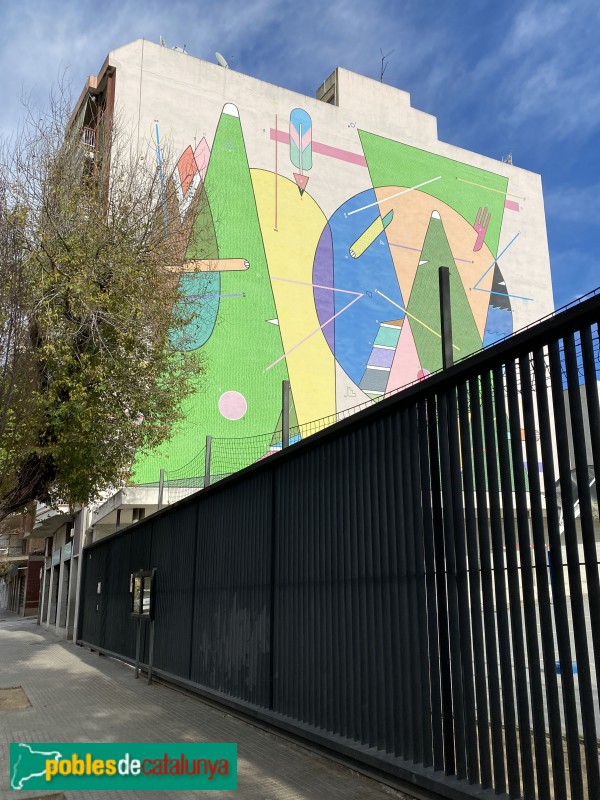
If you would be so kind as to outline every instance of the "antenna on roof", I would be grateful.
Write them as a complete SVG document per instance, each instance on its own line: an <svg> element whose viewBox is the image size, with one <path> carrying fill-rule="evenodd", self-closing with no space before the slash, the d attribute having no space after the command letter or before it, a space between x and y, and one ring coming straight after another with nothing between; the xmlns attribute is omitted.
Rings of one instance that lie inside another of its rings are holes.
<svg viewBox="0 0 600 800"><path fill-rule="evenodd" d="M162 34L159 38L159 40L160 46L165 47L167 47L166 43L162 36Z"/></svg>
<svg viewBox="0 0 600 800"><path fill-rule="evenodd" d="M216 53L215 51L215 57L217 61L220 66L226 69L228 68L228 63L227 61L221 53L217 51Z"/></svg>
<svg viewBox="0 0 600 800"><path fill-rule="evenodd" d="M383 82L383 77L388 65L387 60L394 51L394 48L388 53L384 55L383 51L380 47L381 59L381 63L380 82Z"/></svg>
<svg viewBox="0 0 600 800"><path fill-rule="evenodd" d="M513 160L512 151L502 158L502 162L511 165L513 164Z"/></svg>

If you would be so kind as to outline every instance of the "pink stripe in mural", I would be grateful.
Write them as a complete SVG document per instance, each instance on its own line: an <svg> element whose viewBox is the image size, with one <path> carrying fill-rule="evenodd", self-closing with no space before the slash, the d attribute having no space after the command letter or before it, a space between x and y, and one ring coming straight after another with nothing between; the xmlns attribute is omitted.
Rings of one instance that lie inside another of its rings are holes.
<svg viewBox="0 0 600 800"><path fill-rule="evenodd" d="M506 199L505 202L505 209L514 211L519 212L520 208L519 203L511 200Z"/></svg>
<svg viewBox="0 0 600 800"><path fill-rule="evenodd" d="M361 166L366 167L367 165L364 156L345 150L316 142L313 141L313 152L319 153L324 155Z"/></svg>
<svg viewBox="0 0 600 800"><path fill-rule="evenodd" d="M274 140L281 143L288 144L290 139L289 134L281 130L276 130L272 128L270 130L270 136L271 140Z"/></svg>
<svg viewBox="0 0 600 800"><path fill-rule="evenodd" d="M312 147L314 153L318 153L330 157L360 166L365 167L367 166L364 156L339 148L320 143L313 140ZM270 138L281 143L289 144L289 134L283 131L277 131L271 127L270 132Z"/></svg>

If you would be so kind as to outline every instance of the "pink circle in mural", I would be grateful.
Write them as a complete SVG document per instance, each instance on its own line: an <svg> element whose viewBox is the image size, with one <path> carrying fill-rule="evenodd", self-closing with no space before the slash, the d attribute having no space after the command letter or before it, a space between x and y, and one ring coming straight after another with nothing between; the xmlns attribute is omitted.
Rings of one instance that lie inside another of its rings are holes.
<svg viewBox="0 0 600 800"><path fill-rule="evenodd" d="M417 373L417 378L420 382L426 378L430 375L430 372L426 369L419 369Z"/></svg>
<svg viewBox="0 0 600 800"><path fill-rule="evenodd" d="M243 417L247 410L247 404L246 400L242 394L236 391L228 391L221 396L218 402L219 410L222 416L230 420L237 420Z"/></svg>

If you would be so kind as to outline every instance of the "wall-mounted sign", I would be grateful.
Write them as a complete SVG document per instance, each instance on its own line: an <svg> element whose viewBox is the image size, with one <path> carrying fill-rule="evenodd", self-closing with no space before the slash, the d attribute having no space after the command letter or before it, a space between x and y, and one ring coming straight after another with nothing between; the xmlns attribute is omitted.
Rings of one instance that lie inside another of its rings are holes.
<svg viewBox="0 0 600 800"><path fill-rule="evenodd" d="M59 564L61 559L61 548L56 549L52 554L52 565L54 566Z"/></svg>
<svg viewBox="0 0 600 800"><path fill-rule="evenodd" d="M72 555L73 544L72 541L71 541L64 545L63 552L63 561L67 561L71 559Z"/></svg>
<svg viewBox="0 0 600 800"><path fill-rule="evenodd" d="M132 616L142 619L154 620L155 573L156 575L156 569L148 571L139 571L130 575L131 611Z"/></svg>

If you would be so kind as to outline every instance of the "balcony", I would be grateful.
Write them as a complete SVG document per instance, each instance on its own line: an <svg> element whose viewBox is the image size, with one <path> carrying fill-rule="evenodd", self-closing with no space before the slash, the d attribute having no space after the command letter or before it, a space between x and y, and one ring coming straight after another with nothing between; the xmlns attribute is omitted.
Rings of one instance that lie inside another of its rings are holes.
<svg viewBox="0 0 600 800"><path fill-rule="evenodd" d="M94 128L86 127L81 127L81 138L84 145L92 150L96 148L96 131Z"/></svg>

